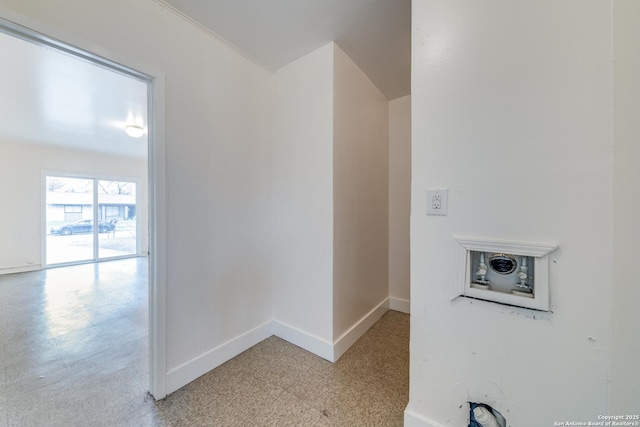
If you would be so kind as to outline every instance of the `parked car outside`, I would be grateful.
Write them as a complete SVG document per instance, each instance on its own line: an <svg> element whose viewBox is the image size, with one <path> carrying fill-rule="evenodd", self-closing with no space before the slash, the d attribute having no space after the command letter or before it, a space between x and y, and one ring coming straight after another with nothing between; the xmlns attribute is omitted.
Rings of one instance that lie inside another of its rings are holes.
<svg viewBox="0 0 640 427"><path fill-rule="evenodd" d="M69 224L57 226L50 229L50 234L69 235L73 234L92 233L93 231L93 220L89 219L90 220L82 220ZM109 222L100 220L98 224L98 233L108 233L114 231L116 226L114 221Z"/></svg>

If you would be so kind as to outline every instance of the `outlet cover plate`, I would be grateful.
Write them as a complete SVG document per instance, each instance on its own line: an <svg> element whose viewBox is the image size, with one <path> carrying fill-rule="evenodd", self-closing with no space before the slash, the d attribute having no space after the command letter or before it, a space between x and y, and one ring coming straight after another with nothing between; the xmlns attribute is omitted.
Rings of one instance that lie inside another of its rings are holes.
<svg viewBox="0 0 640 427"><path fill-rule="evenodd" d="M447 215L448 195L448 189L444 188L432 188L427 190L427 215Z"/></svg>

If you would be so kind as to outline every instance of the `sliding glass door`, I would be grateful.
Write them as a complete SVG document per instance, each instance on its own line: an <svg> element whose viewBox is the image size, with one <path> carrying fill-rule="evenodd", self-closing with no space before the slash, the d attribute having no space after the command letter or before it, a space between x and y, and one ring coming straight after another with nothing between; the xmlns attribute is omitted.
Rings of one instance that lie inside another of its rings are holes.
<svg viewBox="0 0 640 427"><path fill-rule="evenodd" d="M137 224L136 185L134 182L98 180L97 185L98 204L99 208L98 216L103 232L99 233L98 246L98 258L121 257L119 256L133 255L137 254Z"/></svg>
<svg viewBox="0 0 640 427"><path fill-rule="evenodd" d="M46 176L46 183L46 264L70 263L94 260L92 228L94 213L94 204L93 179Z"/></svg>
<svg viewBox="0 0 640 427"><path fill-rule="evenodd" d="M80 178L48 175L45 180L46 258L46 265L66 264L95 261L103 259L134 256L138 253L138 233L136 183L131 181L102 180L95 178Z"/></svg>

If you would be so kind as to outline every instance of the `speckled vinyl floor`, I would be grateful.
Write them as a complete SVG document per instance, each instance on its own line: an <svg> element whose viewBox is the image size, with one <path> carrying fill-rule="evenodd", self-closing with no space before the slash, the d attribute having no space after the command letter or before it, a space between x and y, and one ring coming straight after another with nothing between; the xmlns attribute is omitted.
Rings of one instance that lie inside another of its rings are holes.
<svg viewBox="0 0 640 427"><path fill-rule="evenodd" d="M57 426L136 426L401 426L405 407L408 402L409 315L390 311L334 364L328 362L276 337L269 338L157 403L148 395L147 294L147 259L140 258L52 269L36 272L0 276L0 427Z"/></svg>

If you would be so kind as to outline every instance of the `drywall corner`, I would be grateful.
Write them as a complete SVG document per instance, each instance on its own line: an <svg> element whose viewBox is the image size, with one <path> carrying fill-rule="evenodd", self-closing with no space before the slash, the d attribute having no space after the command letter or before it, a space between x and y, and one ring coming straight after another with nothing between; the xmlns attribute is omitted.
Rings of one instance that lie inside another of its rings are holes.
<svg viewBox="0 0 640 427"><path fill-rule="evenodd" d="M410 221L411 199L411 95L389 101L389 227L389 294L392 300L410 300Z"/></svg>
<svg viewBox="0 0 640 427"><path fill-rule="evenodd" d="M274 138L272 157L272 252L273 318L282 324L332 343L333 311L333 106L333 42L275 71L276 84L273 117Z"/></svg>
<svg viewBox="0 0 640 427"><path fill-rule="evenodd" d="M341 337L389 295L388 275L389 267L388 231L389 227L388 212L388 101L362 71L339 47L334 46L334 72L333 183L333 216L334 220L333 237L333 337Z"/></svg>

